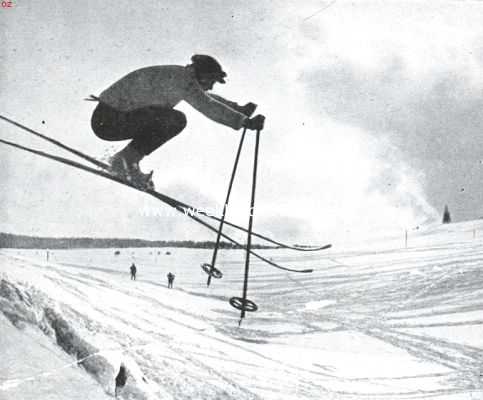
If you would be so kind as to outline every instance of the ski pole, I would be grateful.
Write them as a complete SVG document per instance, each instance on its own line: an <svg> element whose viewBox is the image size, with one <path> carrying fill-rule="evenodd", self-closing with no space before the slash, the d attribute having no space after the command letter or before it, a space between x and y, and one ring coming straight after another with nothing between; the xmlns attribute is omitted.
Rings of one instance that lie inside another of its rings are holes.
<svg viewBox="0 0 483 400"><path fill-rule="evenodd" d="M241 310L239 325L240 326L243 318L245 317L245 313L247 309L247 304L252 303L247 298L248 280L249 268L252 233L255 202L256 183L258 163L259 144L260 136L260 130L257 129L255 146L254 163L253 171L252 188L250 210L248 229L246 253L245 272L244 281L242 302L243 306Z"/></svg>
<svg viewBox="0 0 483 400"><path fill-rule="evenodd" d="M227 193L223 209L223 213L220 220L215 247L213 253L211 265L209 275L208 273L207 286L209 287L211 280L216 261L218 249L221 237L221 234L225 220L226 212L226 208L228 205L235 176L236 174L238 164L247 128L245 127L242 134L236 156L231 176Z"/></svg>

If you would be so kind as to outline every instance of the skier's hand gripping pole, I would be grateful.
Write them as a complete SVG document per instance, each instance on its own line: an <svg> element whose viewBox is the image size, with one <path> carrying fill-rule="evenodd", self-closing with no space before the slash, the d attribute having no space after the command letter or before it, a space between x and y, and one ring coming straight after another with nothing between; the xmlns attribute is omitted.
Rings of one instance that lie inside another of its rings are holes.
<svg viewBox="0 0 483 400"><path fill-rule="evenodd" d="M255 111L257 107L257 104L250 102L240 107L239 111L248 117L250 117Z"/></svg>
<svg viewBox="0 0 483 400"><path fill-rule="evenodd" d="M250 130L262 131L264 127L265 117L265 116L259 114L252 118L246 119L243 125L245 127Z"/></svg>

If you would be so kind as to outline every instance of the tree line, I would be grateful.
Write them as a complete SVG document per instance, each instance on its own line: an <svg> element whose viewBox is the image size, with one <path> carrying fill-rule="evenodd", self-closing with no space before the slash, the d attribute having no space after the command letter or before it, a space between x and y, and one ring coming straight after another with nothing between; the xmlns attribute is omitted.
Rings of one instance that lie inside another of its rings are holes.
<svg viewBox="0 0 483 400"><path fill-rule="evenodd" d="M196 241L188 240L178 241L174 240L162 241L157 241L138 239L98 238L87 238L89 237L71 238L37 237L4 233L0 233L0 248L46 249L62 249L85 248L128 248L161 247L194 248L211 249L215 247L216 242L212 241ZM239 249L244 247L227 242L221 241L219 245L220 249ZM274 249L278 246L266 246L253 243L252 248L259 249Z"/></svg>

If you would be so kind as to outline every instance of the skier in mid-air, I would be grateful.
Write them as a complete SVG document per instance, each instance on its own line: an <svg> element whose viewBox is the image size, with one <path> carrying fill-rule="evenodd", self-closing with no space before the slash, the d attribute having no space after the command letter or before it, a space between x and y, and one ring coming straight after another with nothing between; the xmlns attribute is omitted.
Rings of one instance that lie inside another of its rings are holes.
<svg viewBox="0 0 483 400"><path fill-rule="evenodd" d="M214 94L206 93L211 90L216 82L225 83L226 74L219 63L213 57L206 55L193 55L191 59L192 63L186 66L170 65L150 66L133 71L122 78L101 93L99 97L91 96L91 99L99 102L92 115L91 124L93 131L99 138L110 141L131 140L124 148L113 156L110 161L112 173L140 185L152 186L151 174L141 173L138 162L178 134L185 128L187 121L185 115L180 111L173 108L183 100L212 120L237 130L243 127L252 130L262 130L264 125L264 116L260 115L250 118L256 108L255 104L250 102L242 106Z"/></svg>

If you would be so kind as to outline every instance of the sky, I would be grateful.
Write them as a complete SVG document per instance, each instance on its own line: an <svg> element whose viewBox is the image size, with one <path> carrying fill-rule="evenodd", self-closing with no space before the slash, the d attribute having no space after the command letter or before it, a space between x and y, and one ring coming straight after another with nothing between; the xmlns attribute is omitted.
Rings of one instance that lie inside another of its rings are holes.
<svg viewBox="0 0 483 400"><path fill-rule="evenodd" d="M481 125L483 42L483 1L399 2L357 1L262 1L145 1L140 3L124 1L16 1L10 8L0 10L2 45L0 52L0 113L104 160L125 144L100 141L90 130L90 118L95 104L81 100L91 94L97 95L128 72L148 65L188 64L192 53L215 55L228 73L227 84L215 86L214 92L242 104L253 100L267 119L261 137L254 228L283 240L313 242L341 241L368 232L415 230L419 226L440 221L446 204L455 222L483 217L483 165ZM1 145L0 150L0 232L50 236L139 237L149 239L213 240L213 235L145 195L108 181ZM154 171L154 181L159 191L197 206L221 210L241 132L219 125L182 103L176 108L186 113L189 125L182 133L142 162L141 168ZM244 148L228 214L235 222L247 224L253 160L254 134L249 134ZM47 151L62 152L2 122L0 137Z"/></svg>

